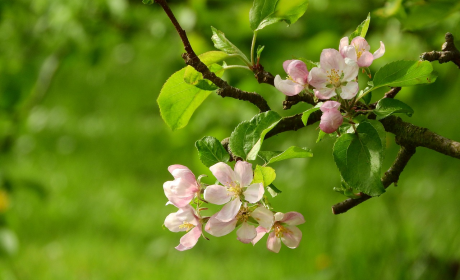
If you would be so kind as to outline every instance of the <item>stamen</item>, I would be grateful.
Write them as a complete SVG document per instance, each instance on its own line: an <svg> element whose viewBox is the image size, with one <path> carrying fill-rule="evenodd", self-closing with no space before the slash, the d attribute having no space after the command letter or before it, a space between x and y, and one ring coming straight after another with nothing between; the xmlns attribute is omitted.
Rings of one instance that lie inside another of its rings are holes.
<svg viewBox="0 0 460 280"><path fill-rule="evenodd" d="M186 233L187 232L194 227L196 226L192 224L187 222L183 222L183 224L181 225L179 225L179 229L186 229Z"/></svg>

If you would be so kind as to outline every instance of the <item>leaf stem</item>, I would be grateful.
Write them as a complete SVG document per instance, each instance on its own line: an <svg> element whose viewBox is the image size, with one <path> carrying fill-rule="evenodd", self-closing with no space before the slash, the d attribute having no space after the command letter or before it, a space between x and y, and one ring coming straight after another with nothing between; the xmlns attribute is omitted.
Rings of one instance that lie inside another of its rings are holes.
<svg viewBox="0 0 460 280"><path fill-rule="evenodd" d="M226 70L228 69L239 68L246 69L252 72L252 71L248 66L240 65L229 65L222 67Z"/></svg>
<svg viewBox="0 0 460 280"><path fill-rule="evenodd" d="M251 59L251 63L253 67L254 65L254 52L256 41L257 35L257 31L254 31L254 33L251 46L251 53L250 55Z"/></svg>

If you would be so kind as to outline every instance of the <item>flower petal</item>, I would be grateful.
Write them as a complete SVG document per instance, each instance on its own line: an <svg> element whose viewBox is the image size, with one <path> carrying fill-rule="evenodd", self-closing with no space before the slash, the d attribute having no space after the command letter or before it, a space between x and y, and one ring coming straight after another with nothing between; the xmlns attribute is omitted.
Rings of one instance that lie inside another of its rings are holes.
<svg viewBox="0 0 460 280"><path fill-rule="evenodd" d="M180 244L176 247L175 248L180 251L182 251L190 249L194 247L198 241L202 233L201 225L195 227L181 238L180 240Z"/></svg>
<svg viewBox="0 0 460 280"><path fill-rule="evenodd" d="M341 54L337 50L333 49L324 49L321 54L320 59L320 65L323 70L327 71L333 69L335 69L339 71L344 69L345 65L344 59Z"/></svg>
<svg viewBox="0 0 460 280"><path fill-rule="evenodd" d="M312 68L309 74L309 78L308 83L318 89L326 87L328 80L327 74L325 70L317 67L313 67L315 68Z"/></svg>
<svg viewBox="0 0 460 280"><path fill-rule="evenodd" d="M227 222L223 222L217 219L216 217L217 213L212 216L211 217L206 224L205 229L205 231L214 236L218 237L226 235L232 231L235 227L237 223L237 219L234 219Z"/></svg>
<svg viewBox="0 0 460 280"><path fill-rule="evenodd" d="M288 67L290 63L294 61L295 60L287 60L283 62L283 67L284 71L288 74Z"/></svg>
<svg viewBox="0 0 460 280"><path fill-rule="evenodd" d="M172 174L175 179L181 178L185 180L189 183L192 184L196 184L196 180L194 175L191 170L187 167L182 165L172 165L168 167L168 171Z"/></svg>
<svg viewBox="0 0 460 280"><path fill-rule="evenodd" d="M305 223L305 219L304 219L303 215L297 212L286 212L283 217L280 221L281 222L291 226L299 225Z"/></svg>
<svg viewBox="0 0 460 280"><path fill-rule="evenodd" d="M251 213L251 217L258 221L259 225L264 228L268 230L271 229L272 226L274 222L274 216L273 212L262 206L261 206L257 208Z"/></svg>
<svg viewBox="0 0 460 280"><path fill-rule="evenodd" d="M246 244L251 242L257 235L256 229L255 226L251 225L246 222L243 222L241 226L237 231L236 233L237 235L237 239L242 242Z"/></svg>
<svg viewBox="0 0 460 280"><path fill-rule="evenodd" d="M236 175L229 165L226 164L222 162L220 162L210 167L210 170L215 177L216 177L219 182L226 186L230 186L232 183L237 181L238 179Z"/></svg>
<svg viewBox="0 0 460 280"><path fill-rule="evenodd" d="M343 37L340 41L339 48L339 52L343 55L341 56L345 57L343 52L342 54L342 50L349 45L349 38L346 36L347 37Z"/></svg>
<svg viewBox="0 0 460 280"><path fill-rule="evenodd" d="M335 88L328 88L324 87L326 88L315 89L314 92L315 96L319 99L326 100L336 95Z"/></svg>
<svg viewBox="0 0 460 280"><path fill-rule="evenodd" d="M358 83L354 81L349 81L346 86L342 86L342 91L340 95L343 99L351 99L355 97L358 92L359 88L359 87Z"/></svg>
<svg viewBox="0 0 460 280"><path fill-rule="evenodd" d="M170 231L175 232L184 231L187 229L185 228L179 228L182 224L187 223L194 224L192 225L197 225L199 221L197 217L195 215L195 210L189 205L187 205L187 206L183 208L179 208L177 212L169 214L166 218L164 224Z"/></svg>
<svg viewBox="0 0 460 280"><path fill-rule="evenodd" d="M369 52L367 51L363 53L362 54L358 60L357 61L358 66L361 67L369 67L372 63L374 59L373 55Z"/></svg>
<svg viewBox="0 0 460 280"><path fill-rule="evenodd" d="M185 231L186 229L179 228L179 226L183 224L183 221L178 219L176 216L177 213L170 213L166 218L164 222L164 224L170 231L175 232Z"/></svg>
<svg viewBox="0 0 460 280"><path fill-rule="evenodd" d="M243 187L247 186L251 183L253 179L253 175L252 164L244 161L238 161L235 165L234 172L238 175L239 179L240 186Z"/></svg>
<svg viewBox="0 0 460 280"><path fill-rule="evenodd" d="M385 51L385 46L381 40L380 42L380 48L373 53L373 56L374 60L379 58L384 55Z"/></svg>
<svg viewBox="0 0 460 280"><path fill-rule="evenodd" d="M249 186L243 193L245 200L251 203L255 203L259 201L263 196L264 192L264 188L262 183L257 183Z"/></svg>
<svg viewBox="0 0 460 280"><path fill-rule="evenodd" d="M268 230L260 226L256 228L257 235L256 236L251 242L254 246L268 231Z"/></svg>
<svg viewBox="0 0 460 280"><path fill-rule="evenodd" d="M335 110L335 111L339 110L341 104L339 102L335 101L326 101L321 105L320 110L323 112L332 111L330 110Z"/></svg>
<svg viewBox="0 0 460 280"><path fill-rule="evenodd" d="M169 202L179 208L186 207L184 206L188 205L193 198L195 194L194 192L188 193L182 191L183 195L179 195L173 192L173 188L175 183L177 183L178 182L170 181L166 181L163 186L165 195L168 198Z"/></svg>
<svg viewBox="0 0 460 280"><path fill-rule="evenodd" d="M355 36L357 37L353 38L350 44L351 45L352 45L358 50L362 52L365 51L369 51L370 47L368 43L364 38L360 36Z"/></svg>
<svg viewBox="0 0 460 280"><path fill-rule="evenodd" d="M296 86L297 84L291 80L284 80L278 75L275 76L274 83L275 87L284 94L288 96L293 96L299 94L300 92Z"/></svg>
<svg viewBox="0 0 460 280"><path fill-rule="evenodd" d="M281 240L287 247L292 249L297 248L301 240L302 236L302 232L297 227L293 226L288 226L284 227L289 231L283 233L283 235L281 238Z"/></svg>
<svg viewBox="0 0 460 280"><path fill-rule="evenodd" d="M217 219L223 222L227 222L235 218L235 217L239 211L242 204L242 202L238 199L234 199L228 203L217 213L216 218Z"/></svg>
<svg viewBox="0 0 460 280"><path fill-rule="evenodd" d="M226 187L218 185L213 185L206 187L206 188L204 192L204 199L209 202L217 205L221 205L226 203L229 202L232 197L232 193L228 191Z"/></svg>
<svg viewBox="0 0 460 280"><path fill-rule="evenodd" d="M343 58L347 58L351 59L355 61L357 61L358 57L357 56L356 49L352 46L351 45L346 47L341 51Z"/></svg>
<svg viewBox="0 0 460 280"><path fill-rule="evenodd" d="M356 61L353 60L348 58L345 58L345 65L346 65L343 70L344 77L343 77L341 81L350 81L355 80L358 74L359 68L359 67Z"/></svg>
<svg viewBox="0 0 460 280"><path fill-rule="evenodd" d="M271 232L268 237L267 240L267 248L271 251L277 253L280 251L281 245L281 240L277 237L276 236L274 232Z"/></svg>
<svg viewBox="0 0 460 280"><path fill-rule="evenodd" d="M304 86L307 82L309 73L306 64L302 61L298 60L294 60L288 65L287 72L292 79L296 82Z"/></svg>

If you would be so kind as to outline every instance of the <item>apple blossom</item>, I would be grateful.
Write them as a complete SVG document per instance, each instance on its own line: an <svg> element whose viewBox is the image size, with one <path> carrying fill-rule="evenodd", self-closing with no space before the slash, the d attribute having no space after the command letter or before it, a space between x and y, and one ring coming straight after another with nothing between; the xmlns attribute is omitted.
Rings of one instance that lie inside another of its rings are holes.
<svg viewBox="0 0 460 280"><path fill-rule="evenodd" d="M279 212L274 215L275 221L271 229L269 230L260 226L256 229L257 235L252 241L253 246L268 232L270 232L267 241L267 248L271 251L278 253L281 247L281 241L289 248L293 249L297 248L299 244L302 237L302 233L296 226L304 223L305 221L303 215L297 212L289 212L284 214Z"/></svg>
<svg viewBox="0 0 460 280"><path fill-rule="evenodd" d="M256 227L248 222L249 219L252 218L258 222L261 228L269 229L272 227L274 220L274 216L272 212L266 208L262 206L257 207L256 209L252 211L245 205L239 209L239 211L235 217L229 221L225 222L218 219L217 216L219 212L213 215L208 221L205 227L205 231L216 237L224 236L234 230L237 225L237 223L241 223L241 227L236 232L238 240L244 243L249 243L257 236Z"/></svg>
<svg viewBox="0 0 460 280"><path fill-rule="evenodd" d="M358 93L358 84L355 79L357 78L359 68L356 62L348 58L344 59L338 51L334 49L324 49L321 54L320 59L320 67L315 67L310 71L309 80L309 84L315 87L315 95L320 99L328 99L338 94L344 99L351 99Z"/></svg>
<svg viewBox="0 0 460 280"><path fill-rule="evenodd" d="M307 67L305 63L299 60L288 60L283 63L283 67L285 71L289 75L288 79L284 80L278 75L276 75L274 82L275 87L280 91L286 95L291 96L299 94L302 90L308 86L308 77L309 73Z"/></svg>
<svg viewBox="0 0 460 280"><path fill-rule="evenodd" d="M172 174L175 179L174 181L169 181L165 182L163 186L165 194L169 201L167 204L171 203L172 204L179 208L186 207L190 202L200 190L199 185L190 169L185 166L181 165L172 165L168 167L168 171Z"/></svg>
<svg viewBox="0 0 460 280"><path fill-rule="evenodd" d="M190 249L194 247L202 233L202 228L201 219L195 211L190 205L186 205L185 207L179 208L177 212L169 214L166 218L164 224L170 231L175 232L184 231L188 232L180 239L180 244L174 248L178 249L176 250L182 251Z"/></svg>
<svg viewBox="0 0 460 280"><path fill-rule="evenodd" d="M263 196L264 192L264 188L262 183L251 184L253 176L252 164L242 161L238 161L235 165L235 171L232 170L230 166L222 162L220 162L210 167L211 171L218 181L224 185L211 185L206 188L204 192L204 199L209 202L217 205L226 204L216 216L217 219L223 222L227 222L235 218L241 207L242 203L242 199L251 203L257 203Z"/></svg>
<svg viewBox="0 0 460 280"><path fill-rule="evenodd" d="M331 133L337 130L343 122L343 117L339 110L340 106L340 103L335 101L326 101L320 108L320 109L323 113L321 117L320 126L319 124L320 129L326 133Z"/></svg>
<svg viewBox="0 0 460 280"><path fill-rule="evenodd" d="M353 38L349 46L349 38L345 37L340 40L339 50L342 57L351 59L357 62L359 67L368 67L372 64L373 60L380 58L385 52L385 47L382 41L380 41L380 48L372 54L369 52L370 48L369 44L367 42L363 37L358 36Z"/></svg>

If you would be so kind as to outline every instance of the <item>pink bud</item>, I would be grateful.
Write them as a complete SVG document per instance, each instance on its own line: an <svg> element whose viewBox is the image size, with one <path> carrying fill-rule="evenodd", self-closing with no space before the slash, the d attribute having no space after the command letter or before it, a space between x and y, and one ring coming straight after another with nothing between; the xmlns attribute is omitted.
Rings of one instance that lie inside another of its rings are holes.
<svg viewBox="0 0 460 280"><path fill-rule="evenodd" d="M340 103L335 101L327 101L321 105L320 110L324 113L330 111L338 111L340 107Z"/></svg>
<svg viewBox="0 0 460 280"><path fill-rule="evenodd" d="M323 113L322 117L321 115L320 129L326 133L331 133L337 130L343 122L343 117L340 112L340 111L336 110L333 110L324 112Z"/></svg>

